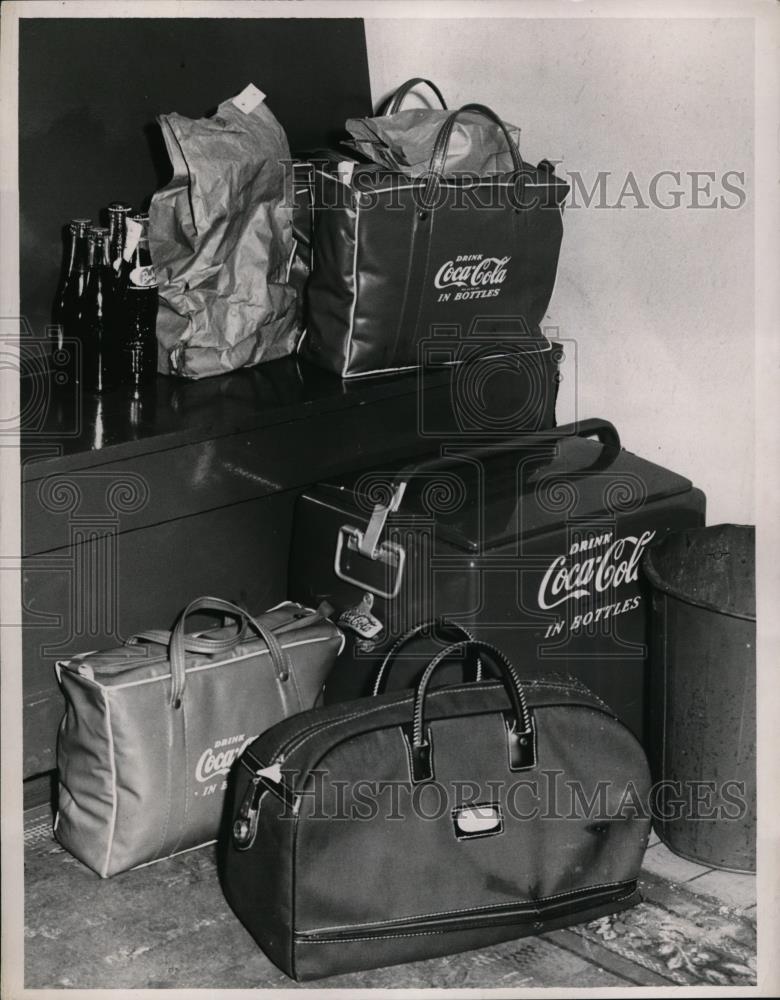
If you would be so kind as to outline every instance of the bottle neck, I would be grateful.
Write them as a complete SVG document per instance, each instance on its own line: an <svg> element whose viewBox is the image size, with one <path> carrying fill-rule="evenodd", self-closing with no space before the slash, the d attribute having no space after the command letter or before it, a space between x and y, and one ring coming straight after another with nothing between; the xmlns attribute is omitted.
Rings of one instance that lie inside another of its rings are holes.
<svg viewBox="0 0 780 1000"><path fill-rule="evenodd" d="M88 262L90 270L100 270L109 266L108 246L105 239L89 239L88 246Z"/></svg>
<svg viewBox="0 0 780 1000"><path fill-rule="evenodd" d="M90 259L89 241L87 237L86 231L79 231L76 237L75 244L74 271L79 272L85 272L89 269Z"/></svg>
<svg viewBox="0 0 780 1000"><path fill-rule="evenodd" d="M109 228L108 245L109 259L112 264L119 266L125 245L126 233L126 224L129 208L125 207L109 208Z"/></svg>
<svg viewBox="0 0 780 1000"><path fill-rule="evenodd" d="M68 277L73 273L75 265L77 245L77 229L71 226L68 230L68 237L65 276Z"/></svg>

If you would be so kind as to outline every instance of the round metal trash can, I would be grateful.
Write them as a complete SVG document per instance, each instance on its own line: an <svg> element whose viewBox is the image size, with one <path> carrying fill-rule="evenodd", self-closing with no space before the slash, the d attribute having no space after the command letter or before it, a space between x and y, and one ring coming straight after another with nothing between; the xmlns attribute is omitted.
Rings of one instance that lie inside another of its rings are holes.
<svg viewBox="0 0 780 1000"><path fill-rule="evenodd" d="M647 550L641 566L652 588L648 705L648 751L654 780L653 825L659 837L674 853L707 866L742 872L755 872L756 794L755 617L755 527L725 524L671 533Z"/></svg>

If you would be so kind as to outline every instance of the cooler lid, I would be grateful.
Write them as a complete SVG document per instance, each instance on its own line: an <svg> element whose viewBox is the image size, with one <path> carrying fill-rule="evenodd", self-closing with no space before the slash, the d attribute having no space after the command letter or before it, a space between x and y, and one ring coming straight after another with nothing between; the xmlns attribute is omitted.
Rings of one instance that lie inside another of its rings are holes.
<svg viewBox="0 0 780 1000"><path fill-rule="evenodd" d="M436 536L462 551L483 552L511 543L514 539L545 533L580 521L584 526L604 518L627 516L655 501L690 491L690 480L624 449L618 451L597 441L570 436L551 444L521 449L488 458L479 465L472 460L453 463L451 467L411 475L398 512L389 516L388 527L398 520L418 517L434 518ZM347 478L323 487L335 501L337 489L339 505L347 501L367 517L378 498L388 496L393 470L392 466L377 472Z"/></svg>

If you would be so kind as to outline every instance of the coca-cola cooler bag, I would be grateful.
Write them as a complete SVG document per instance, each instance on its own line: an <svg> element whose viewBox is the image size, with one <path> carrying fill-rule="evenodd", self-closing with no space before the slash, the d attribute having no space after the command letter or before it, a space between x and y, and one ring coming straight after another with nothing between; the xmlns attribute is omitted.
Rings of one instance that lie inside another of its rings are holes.
<svg viewBox="0 0 780 1000"><path fill-rule="evenodd" d="M306 359L345 378L471 360L475 351L484 356L512 354L527 358L552 350L540 327L552 295L563 231L562 204L569 189L546 160L534 167L524 162L506 125L487 107L469 104L447 116L436 138L428 170L422 176L341 156L315 163L313 174L312 272L307 289L307 327L299 350ZM503 140L512 168L506 173L452 175L444 170L454 129L461 121L489 126ZM449 341L458 336L464 343L454 354L436 348L436 334L446 330Z"/></svg>
<svg viewBox="0 0 780 1000"><path fill-rule="evenodd" d="M343 643L342 633L321 613L288 601L255 618L227 601L207 596L189 603L171 632L153 630L139 634L117 649L85 653L57 663L56 670L66 707L59 731L57 757L59 788L55 835L68 851L104 878L214 841L218 834L229 769L247 743L279 720L312 707ZM239 624L189 635L184 631L189 615L205 611L234 618Z"/></svg>
<svg viewBox="0 0 780 1000"><path fill-rule="evenodd" d="M294 598L310 603L328 600L350 639L325 687L325 702L336 702L369 695L382 658L393 642L416 624L444 617L457 622L539 672L562 672L576 676L607 703L641 740L643 736L648 600L640 574L640 558L648 545L668 532L703 525L706 497L686 478L621 448L616 429L598 418L468 452L454 445L451 455L405 467L378 470L320 484L300 497L295 522L289 589ZM430 657L432 637L424 644L411 643L386 681L390 687L408 687Z"/></svg>

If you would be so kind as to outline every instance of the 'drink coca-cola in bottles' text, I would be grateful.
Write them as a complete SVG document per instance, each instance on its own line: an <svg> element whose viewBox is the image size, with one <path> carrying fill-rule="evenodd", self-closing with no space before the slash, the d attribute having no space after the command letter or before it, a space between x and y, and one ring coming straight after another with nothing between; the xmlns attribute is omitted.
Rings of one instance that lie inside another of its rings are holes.
<svg viewBox="0 0 780 1000"><path fill-rule="evenodd" d="M445 262L438 270L434 279L434 285L441 293L437 301L448 301L451 296L454 301L482 298L497 297L507 276L507 266L512 256L496 257L486 257L481 254L463 254ZM449 289L460 289L453 292Z"/></svg>
<svg viewBox="0 0 780 1000"><path fill-rule="evenodd" d="M607 603L609 597L617 597L618 587L636 582L643 552L655 536L656 531L646 531L638 536L625 536L614 540L611 532L607 532L598 537L573 543L568 554L555 557L544 574L537 595L539 609L547 610L555 608L568 609L571 603L590 596L595 604L601 594L606 596L598 606L581 613L574 613L568 624L570 632L638 608L642 597L636 596ZM545 638L562 634L567 621L559 620L548 627ZM586 557L573 562L573 557L582 556Z"/></svg>

